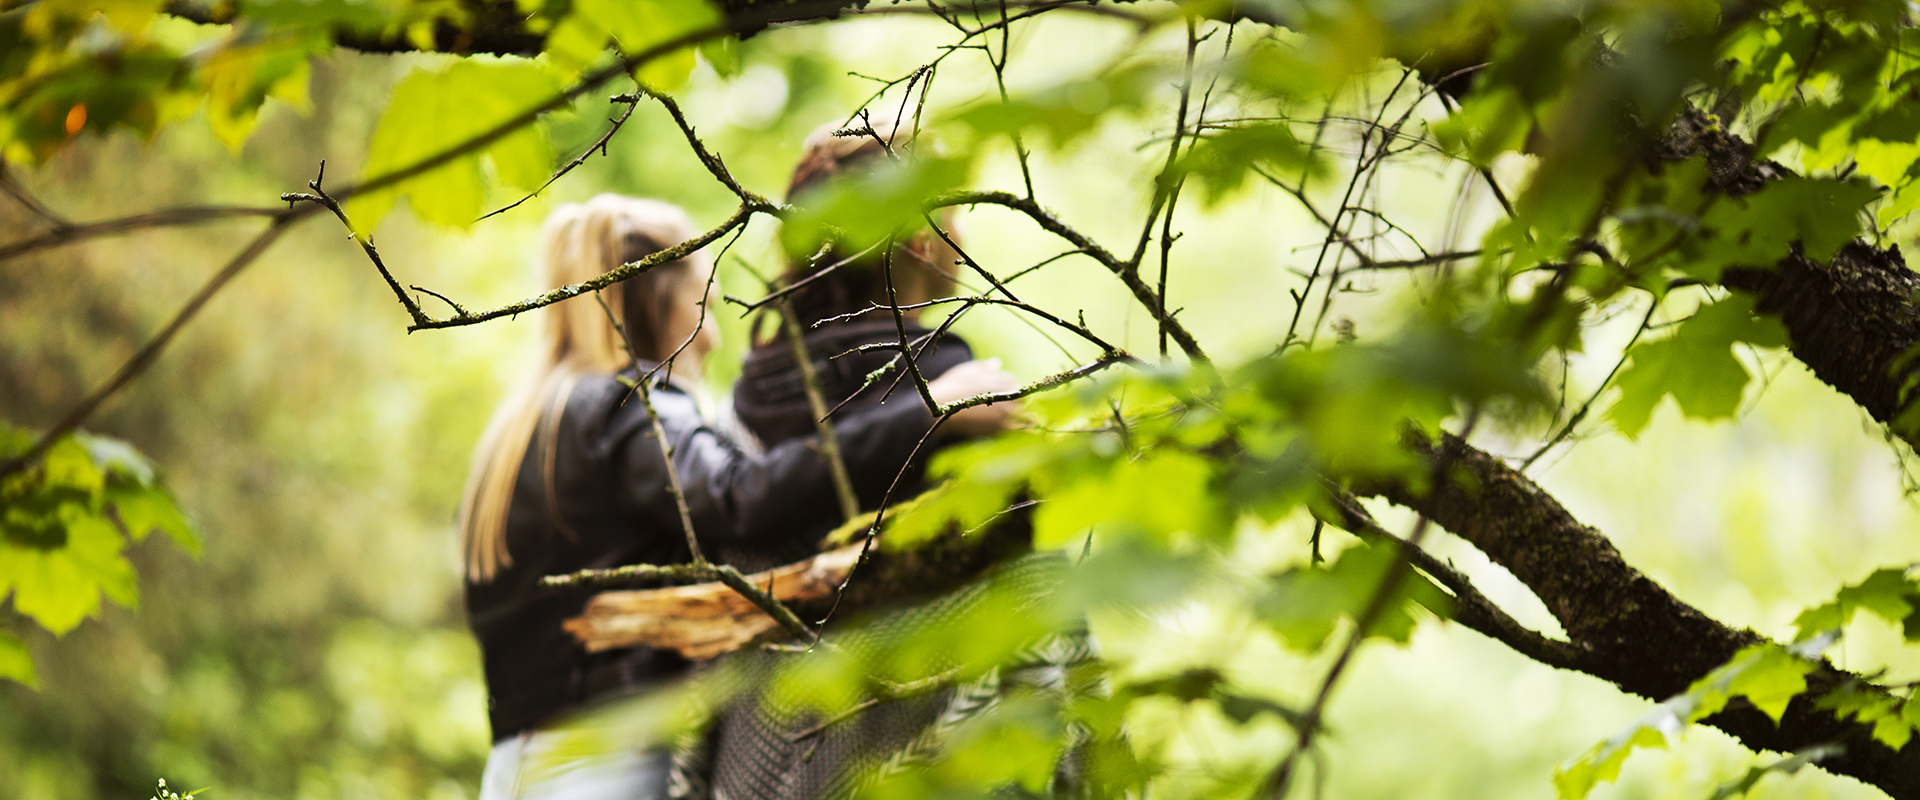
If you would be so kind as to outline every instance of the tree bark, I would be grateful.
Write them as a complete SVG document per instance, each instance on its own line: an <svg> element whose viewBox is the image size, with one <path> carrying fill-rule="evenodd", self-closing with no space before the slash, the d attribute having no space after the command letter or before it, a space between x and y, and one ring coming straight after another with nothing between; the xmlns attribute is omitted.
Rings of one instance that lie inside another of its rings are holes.
<svg viewBox="0 0 1920 800"><path fill-rule="evenodd" d="M1449 481L1424 496L1401 485L1362 487L1360 493L1378 496L1427 516L1436 524L1473 544L1535 592L1568 633L1575 656L1565 667L1613 682L1624 690L1657 701L1685 691L1692 682L1729 660L1739 649L1765 640L1750 630L1733 628L1703 614L1630 565L1599 531L1582 524L1542 488L1498 458L1449 436L1444 457L1422 439L1412 445L1454 465ZM1853 677L1824 663L1808 678L1809 692L1794 700L1779 725L1743 700L1705 721L1756 750L1790 751L1821 743L1842 743L1846 752L1818 763L1827 770L1857 778L1899 798L1920 798L1920 746L1910 744L1897 753L1872 739L1870 726L1840 722L1831 712L1813 708L1818 695Z"/></svg>
<svg viewBox="0 0 1920 800"><path fill-rule="evenodd" d="M1779 316L1790 336L1790 351L1821 380L1851 398L1909 444L1920 444L1920 426L1899 418L1912 404L1904 389L1920 370L1913 357L1916 342L1920 342L1920 309L1913 301L1920 282L1907 267L1897 245L1883 249L1858 239L1842 248L1827 264L1818 263L1794 251L1775 264L1727 270L1721 281L1724 286L1754 296L1758 310ZM1700 111L1688 111L1680 116L1663 137L1655 158L1665 162L1700 157L1708 164L1711 187L1733 198L1748 194L1793 173L1775 162L1753 158L1751 144L1721 129Z"/></svg>

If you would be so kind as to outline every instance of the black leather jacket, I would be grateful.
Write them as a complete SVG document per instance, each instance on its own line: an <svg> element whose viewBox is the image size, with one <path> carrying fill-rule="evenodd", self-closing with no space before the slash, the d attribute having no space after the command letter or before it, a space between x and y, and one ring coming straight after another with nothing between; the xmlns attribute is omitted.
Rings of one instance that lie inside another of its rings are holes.
<svg viewBox="0 0 1920 800"><path fill-rule="evenodd" d="M541 576L637 563L685 563L690 557L668 485L663 457L642 404L612 375L584 376L570 393L552 436L553 496L549 499L543 467L549 445L538 436L521 466L509 510L506 532L510 560L490 582L466 584L466 609L482 650L494 740L506 739L598 696L670 678L688 666L676 653L640 647L590 654L562 628L561 621L579 614L591 590L553 591L536 586ZM692 397L670 384L653 391L653 404L669 437L703 551L709 554L787 549L792 541L833 523L839 514L830 478L810 439L796 437L755 456L705 424ZM863 493L878 496L902 469L933 421L921 403L902 401L837 418L836 429L853 482Z"/></svg>
<svg viewBox="0 0 1920 800"><path fill-rule="evenodd" d="M810 332L804 338L825 402L836 420L906 405L926 408L923 400L902 366L867 386L866 376L891 362L896 351L850 352L861 345L899 341L899 333L891 319L877 322L841 323ZM770 448L813 435L816 429L804 384L788 341L780 340L754 348L746 358L733 395L734 412L743 427ZM759 547L750 552L728 552L744 569L761 570L813 556L818 539L837 525L831 522L818 524L813 531L776 547ZM920 352L916 362L924 378L931 380L974 357L966 342L949 333ZM903 475L892 496L896 502L910 498L925 490L919 465L940 443L928 442L916 464ZM856 495L863 510L877 508L888 484L864 485L855 480ZM911 323L905 327L910 342L930 331Z"/></svg>
<svg viewBox="0 0 1920 800"><path fill-rule="evenodd" d="M829 408L842 401L848 402L835 417L865 409L900 403L925 405L902 366L863 389L868 374L887 365L898 353L893 350L852 351L862 345L898 342L898 331L891 320L830 325L809 333L803 338ZM789 343L782 339L755 348L746 356L733 398L735 413L745 427L769 445L813 433L814 427L803 383ZM928 381L973 358L969 345L956 335L946 334L918 353L915 364ZM912 323L906 325L907 338L912 342L930 331Z"/></svg>

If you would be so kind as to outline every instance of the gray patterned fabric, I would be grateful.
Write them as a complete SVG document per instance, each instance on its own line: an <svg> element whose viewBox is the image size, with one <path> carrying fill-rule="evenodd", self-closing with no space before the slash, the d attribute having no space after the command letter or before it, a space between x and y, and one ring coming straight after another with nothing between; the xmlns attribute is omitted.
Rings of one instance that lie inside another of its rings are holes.
<svg viewBox="0 0 1920 800"><path fill-rule="evenodd" d="M747 689L720 711L704 739L677 754L673 797L679 800L836 800L888 776L935 759L956 729L994 707L1011 687L1022 686L1060 694L1073 690L1072 668L1098 658L1096 647L1083 629L1035 641L1013 661L968 681L935 689L923 695L880 703L840 717L823 719L800 703L783 702L764 689L776 671L801 655L758 650L731 655ZM1059 553L1033 554L1001 565L982 579L933 601L874 615L859 625L828 634L828 641L864 662L917 631L957 620L978 607L992 591L1008 591L1028 605L1045 599L1058 584L1068 563ZM1057 771L1052 795L1073 796L1078 755L1070 755ZM960 664L933 665L933 675Z"/></svg>

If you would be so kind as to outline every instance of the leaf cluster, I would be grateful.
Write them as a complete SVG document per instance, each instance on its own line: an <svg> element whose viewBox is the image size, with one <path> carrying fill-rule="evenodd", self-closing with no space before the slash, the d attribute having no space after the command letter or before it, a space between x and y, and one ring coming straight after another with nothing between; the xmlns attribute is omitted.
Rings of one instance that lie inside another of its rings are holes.
<svg viewBox="0 0 1920 800"><path fill-rule="evenodd" d="M135 573L123 550L158 530L191 552L199 552L198 535L158 479L151 464L127 443L102 436L74 434L60 440L33 466L0 479L0 599L11 594L13 609L55 634L63 634L99 611L102 597L131 608L139 602ZM0 630L0 677L36 685L31 659L21 639ZM36 438L28 431L0 425L0 459L16 457L31 448Z"/></svg>

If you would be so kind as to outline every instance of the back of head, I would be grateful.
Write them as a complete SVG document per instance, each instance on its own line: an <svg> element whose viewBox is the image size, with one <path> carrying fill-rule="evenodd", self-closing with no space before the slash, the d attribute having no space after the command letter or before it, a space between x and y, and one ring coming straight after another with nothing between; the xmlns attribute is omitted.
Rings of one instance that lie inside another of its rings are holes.
<svg viewBox="0 0 1920 800"><path fill-rule="evenodd" d="M583 203L562 206L550 215L543 231L544 247L541 275L544 290L588 281L624 264L634 262L697 236L700 232L680 207L657 200L602 194ZM606 312L592 296L582 295L544 308L546 366L574 373L617 371L631 360ZM659 360L668 350L661 341L667 310L681 284L692 276L695 258L687 257L661 265L599 292L615 320L619 320L636 357Z"/></svg>
<svg viewBox="0 0 1920 800"><path fill-rule="evenodd" d="M553 426L569 392L581 375L618 372L635 359L660 360L679 343L665 341L671 306L686 280L704 280L703 258L690 254L603 289L541 308L543 341L539 362L517 391L500 406L478 444L459 514L469 581L486 581L510 563L504 528L515 482L537 430ZM662 201L603 194L582 203L560 206L545 221L540 275L543 289L549 290L589 280L695 237L700 233L683 209ZM544 470L550 485L554 471L549 447Z"/></svg>
<svg viewBox="0 0 1920 800"><path fill-rule="evenodd" d="M787 191L787 202L803 206L837 180L851 180L889 166L891 158L908 158L915 144L911 123L883 113L871 113L847 126L831 124L820 127L807 137ZM853 261L837 268L790 295L794 310L804 325L835 316L856 313L887 301L886 282L882 269L890 254L876 252L861 256L836 249L813 264L804 256L791 260L781 282L787 286L852 257ZM903 238L890 256L894 287L902 304L939 296L952 288L951 270L957 255L933 230L921 230ZM950 215L942 213L936 217L952 236Z"/></svg>

